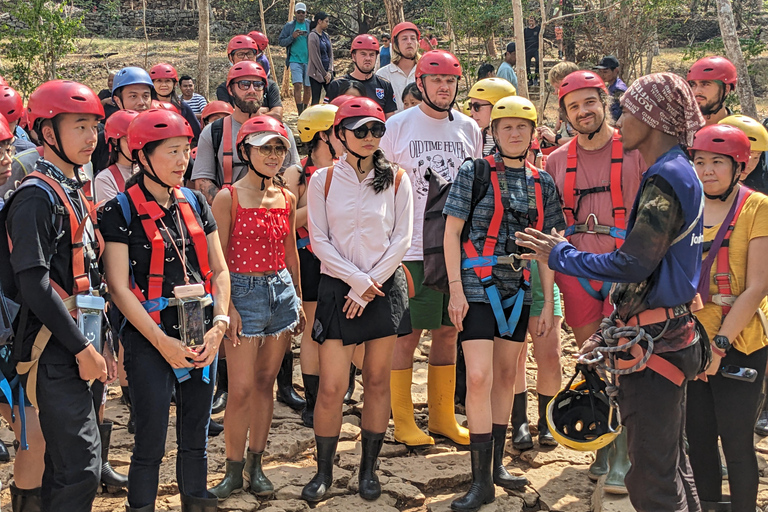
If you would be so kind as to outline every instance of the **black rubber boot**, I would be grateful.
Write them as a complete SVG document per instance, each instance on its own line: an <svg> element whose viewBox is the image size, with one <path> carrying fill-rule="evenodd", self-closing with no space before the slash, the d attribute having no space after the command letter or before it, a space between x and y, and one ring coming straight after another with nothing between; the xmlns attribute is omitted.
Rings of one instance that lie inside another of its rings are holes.
<svg viewBox="0 0 768 512"><path fill-rule="evenodd" d="M4 443L0 441L0 462L9 462L11 459L10 454L7 449L7 448Z"/></svg>
<svg viewBox="0 0 768 512"><path fill-rule="evenodd" d="M218 498L214 497L201 498L188 496L181 494L181 512L216 512L218 509Z"/></svg>
<svg viewBox="0 0 768 512"><path fill-rule="evenodd" d="M292 410L301 411L305 406L305 400L294 391L292 379L293 373L293 353L289 350L284 356L277 378L277 388L276 399L290 407Z"/></svg>
<svg viewBox="0 0 768 512"><path fill-rule="evenodd" d="M125 507L125 512L154 512L155 510L155 503L139 508L130 507L126 500Z"/></svg>
<svg viewBox="0 0 768 512"><path fill-rule="evenodd" d="M457 353L456 372L455 385L454 402L457 404L466 405L466 366L462 344L458 342L457 347Z"/></svg>
<svg viewBox="0 0 768 512"><path fill-rule="evenodd" d="M455 511L466 512L473 512L479 510L483 505L491 503L495 500L495 488L492 479L493 445L493 441L470 444L472 476L472 483L468 492L462 497L457 499L452 502L450 508Z"/></svg>
<svg viewBox="0 0 768 512"><path fill-rule="evenodd" d="M493 425L492 429L493 445L493 463L492 467L493 479L494 484L505 489L515 490L523 487L528 484L527 478L512 475L508 472L503 463L507 426L505 425Z"/></svg>
<svg viewBox="0 0 768 512"><path fill-rule="evenodd" d="M107 492L114 493L128 487L128 477L115 471L112 467L109 461L109 447L111 438L111 434L114 422L106 420L98 426L101 442L101 454L102 458L101 477L101 483Z"/></svg>
<svg viewBox="0 0 768 512"><path fill-rule="evenodd" d="M381 494L381 487L379 479L375 472L377 464L378 457L382 447L385 433L373 433L366 430L361 430L361 438L362 452L359 473L359 493L362 498L366 500L371 501L378 499Z"/></svg>
<svg viewBox="0 0 768 512"><path fill-rule="evenodd" d="M308 502L313 503L321 501L325 496L332 484L333 480L333 463L339 438L338 436L332 437L325 437L315 436L316 444L316 456L318 469L316 474L311 480L302 490L301 498Z"/></svg>
<svg viewBox="0 0 768 512"><path fill-rule="evenodd" d="M248 450L245 469L245 473L248 475L249 485L249 492L257 496L271 496L274 492L274 487L272 483L263 472L262 467L262 460L263 452L257 453Z"/></svg>
<svg viewBox="0 0 768 512"><path fill-rule="evenodd" d="M219 435L224 431L224 426L216 422L210 418L208 428L208 437L215 437Z"/></svg>
<svg viewBox="0 0 768 512"><path fill-rule="evenodd" d="M356 384L355 379L357 369L354 364L350 364L349 384L348 389L344 397L344 403L349 405L357 403L352 397L355 389Z"/></svg>
<svg viewBox="0 0 768 512"><path fill-rule="evenodd" d="M125 404L128 409L129 413L129 420L127 425L127 429L129 434L135 434L135 419L133 409L132 401L129 388L128 386L121 386L123 403Z"/></svg>
<svg viewBox="0 0 768 512"><path fill-rule="evenodd" d="M538 395L538 411L539 415L538 424L538 441L540 446L556 447L558 444L550 431L546 419L547 409L548 403L555 397L539 394Z"/></svg>
<svg viewBox="0 0 768 512"><path fill-rule="evenodd" d="M313 428L314 422L314 410L319 388L319 375L302 374L305 393L305 407L302 411L301 416L303 424L309 428Z"/></svg>
<svg viewBox="0 0 768 512"><path fill-rule="evenodd" d="M222 412L225 410L228 396L228 383L227 364L226 359L219 359L217 369L217 389L213 401L211 414L217 414Z"/></svg>
<svg viewBox="0 0 768 512"><path fill-rule="evenodd" d="M533 448L533 444L532 437L529 431L529 426L527 414L527 391L515 394L514 399L511 420L513 432L513 447L518 450L523 451Z"/></svg>
<svg viewBox="0 0 768 512"><path fill-rule="evenodd" d="M42 512L41 492L41 488L29 489L20 489L15 486L15 483L10 483L11 505L13 512Z"/></svg>
<svg viewBox="0 0 768 512"><path fill-rule="evenodd" d="M209 494L214 496L221 500L227 499L231 494L239 492L243 490L243 471L245 464L245 460L237 461L233 461L227 460L225 466L225 475L219 484L208 490Z"/></svg>

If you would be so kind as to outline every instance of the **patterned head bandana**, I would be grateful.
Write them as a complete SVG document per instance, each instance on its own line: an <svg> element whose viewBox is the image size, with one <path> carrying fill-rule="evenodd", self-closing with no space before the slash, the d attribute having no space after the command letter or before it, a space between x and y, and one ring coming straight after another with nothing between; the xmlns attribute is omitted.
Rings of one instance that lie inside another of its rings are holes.
<svg viewBox="0 0 768 512"><path fill-rule="evenodd" d="M656 73L639 77L629 88L620 100L621 108L652 128L669 135L677 137L679 143L687 147L692 144L695 133L706 124L701 114L693 93L685 80L679 76L671 73Z"/></svg>

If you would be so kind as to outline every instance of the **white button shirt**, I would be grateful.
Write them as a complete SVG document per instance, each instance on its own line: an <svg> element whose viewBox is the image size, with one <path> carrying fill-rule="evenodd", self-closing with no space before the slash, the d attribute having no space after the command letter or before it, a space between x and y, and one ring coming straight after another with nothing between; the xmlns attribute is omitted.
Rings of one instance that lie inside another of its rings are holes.
<svg viewBox="0 0 768 512"><path fill-rule="evenodd" d="M374 282L383 283L392 276L402 260L411 243L413 224L413 208L411 182L405 176L401 179L396 196L394 184L377 195L372 186L374 170L361 183L357 177L357 171L350 166L344 154L335 165L327 199L324 191L328 168L318 169L310 180L308 194L308 225L313 253L321 260L321 273L340 279L350 285L349 297L363 307L368 304L361 297Z"/></svg>
<svg viewBox="0 0 768 512"><path fill-rule="evenodd" d="M397 108L397 112L404 110L402 95L407 85L415 81L416 66L413 67L408 75L405 74L402 69L393 63L379 69L376 73L379 76L388 80L392 85L394 91Z"/></svg>

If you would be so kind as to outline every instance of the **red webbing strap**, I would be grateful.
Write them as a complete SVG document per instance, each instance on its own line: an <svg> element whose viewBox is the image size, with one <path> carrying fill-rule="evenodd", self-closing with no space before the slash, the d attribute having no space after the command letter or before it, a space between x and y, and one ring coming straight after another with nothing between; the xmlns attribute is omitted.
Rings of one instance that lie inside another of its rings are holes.
<svg viewBox="0 0 768 512"><path fill-rule="evenodd" d="M570 227L575 224L575 186L577 166L577 137L574 137L569 143L567 157L567 165L564 179L563 198L563 210L566 220L566 226Z"/></svg>
<svg viewBox="0 0 768 512"><path fill-rule="evenodd" d="M504 209L501 198L501 193L497 173L495 172L491 172L491 184L493 188L494 198L494 210L493 214L484 243L482 254L485 257L493 256L498 239L499 232L502 220L504 216ZM474 271L481 280L491 276L492 270L492 266L474 266ZM468 258L476 258L479 256L471 240L467 240L463 245L466 254ZM503 163L496 163L497 172L500 164L503 172L504 167Z"/></svg>
<svg viewBox="0 0 768 512"><path fill-rule="evenodd" d="M178 203L180 213L192 241L205 287L207 292L211 294L211 277L212 273L209 262L208 253L208 244L205 232L195 216L193 208L187 201L182 191L178 188L174 188L174 193Z"/></svg>
<svg viewBox="0 0 768 512"><path fill-rule="evenodd" d="M614 222L614 226L619 229L626 230L626 215L627 209L624 204L622 189L623 146L620 135L618 130L615 130L612 140L610 176L610 189ZM615 240L617 250L622 246L624 240L617 238Z"/></svg>
<svg viewBox="0 0 768 512"><path fill-rule="evenodd" d="M716 284L718 288L718 293L724 296L728 296L732 295L731 284L731 275L729 265L729 249L727 241L729 240L739 217L741 211L750 195L752 194L753 190L747 189L741 202L738 206L734 216L724 236L723 241L718 251L717 256L716 272L714 278ZM724 303L722 307L723 318L729 313L731 306Z"/></svg>
<svg viewBox="0 0 768 512"><path fill-rule="evenodd" d="M227 116L223 120L223 185L231 185L233 182L233 157L232 134L232 121L231 116Z"/></svg>
<svg viewBox="0 0 768 512"><path fill-rule="evenodd" d="M330 166L332 167L328 167L326 179L325 183L324 194L325 199L327 199L329 192L333 175L334 166Z"/></svg>
<svg viewBox="0 0 768 512"><path fill-rule="evenodd" d="M92 181L90 180L84 183L82 188L82 192L88 202L93 203L94 201L94 196L93 192Z"/></svg>
<svg viewBox="0 0 768 512"><path fill-rule="evenodd" d="M652 354L644 366L636 370L641 371L647 368L657 373L678 386L682 386L685 381L685 375L678 367L656 354ZM646 353L645 349L636 344L631 347L628 352L632 359L625 359L615 358L615 367L620 370L631 368L641 360ZM629 340L623 339L623 343Z"/></svg>
<svg viewBox="0 0 768 512"><path fill-rule="evenodd" d="M133 186L126 191L134 205L140 217L143 228L152 248L151 252L147 291L146 298L136 283L132 283L132 291L140 302L157 299L162 296L162 287L164 279L165 243L155 220L164 216L162 210L156 202L147 200L138 184ZM160 310L148 313L156 323L160 324Z"/></svg>
<svg viewBox="0 0 768 512"><path fill-rule="evenodd" d="M119 192L123 192L125 188L125 180L121 172L116 164L111 165L113 166L107 167L116 183Z"/></svg>
<svg viewBox="0 0 768 512"><path fill-rule="evenodd" d="M28 175L41 180L48 184L51 189L56 193L65 209L67 209L71 232L73 284L72 295L87 292L90 288L90 281L87 273L85 269L83 236L85 228L93 209L91 204L81 192L80 197L84 204L87 210L84 215L82 221L78 221L77 216L73 209L68 196L59 182L42 173L34 171Z"/></svg>

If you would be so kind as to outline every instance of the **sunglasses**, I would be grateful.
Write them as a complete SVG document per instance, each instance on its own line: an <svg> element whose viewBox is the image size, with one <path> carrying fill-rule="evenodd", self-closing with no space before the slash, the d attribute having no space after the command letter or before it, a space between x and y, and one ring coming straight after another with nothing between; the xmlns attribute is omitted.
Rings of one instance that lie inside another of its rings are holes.
<svg viewBox="0 0 768 512"><path fill-rule="evenodd" d="M487 107L492 107L493 105L489 103L485 104L470 102L468 105L469 109L475 112L479 112L482 108Z"/></svg>
<svg viewBox="0 0 768 512"><path fill-rule="evenodd" d="M299 10L300 11L296 11L296 14L305 14L305 11Z"/></svg>
<svg viewBox="0 0 768 512"><path fill-rule="evenodd" d="M361 140L367 138L369 131L373 137L378 139L382 138L386 131L386 126L382 123L375 123L370 129L366 124L353 130L351 130L356 138Z"/></svg>
<svg viewBox="0 0 768 512"><path fill-rule="evenodd" d="M258 147L259 154L263 157L268 157L274 153L278 157L284 157L288 150L284 145L280 144L281 145L263 145Z"/></svg>
<svg viewBox="0 0 768 512"><path fill-rule="evenodd" d="M256 81L248 80L243 80L236 82L236 84L240 90L245 91L252 87L256 90L263 90L265 86L264 82L260 80L254 80Z"/></svg>
<svg viewBox="0 0 768 512"><path fill-rule="evenodd" d="M256 51L252 50L245 50L243 51L239 51L234 53L234 57L240 59L244 60L250 57L252 57L256 55Z"/></svg>

